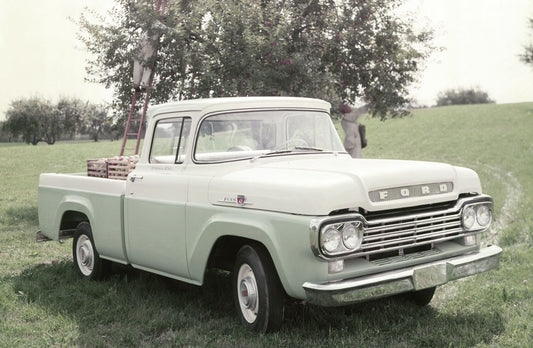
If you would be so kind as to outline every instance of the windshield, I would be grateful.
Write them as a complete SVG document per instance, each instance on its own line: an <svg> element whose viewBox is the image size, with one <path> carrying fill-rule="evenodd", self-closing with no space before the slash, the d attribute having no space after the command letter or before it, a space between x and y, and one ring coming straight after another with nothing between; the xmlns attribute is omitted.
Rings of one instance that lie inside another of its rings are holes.
<svg viewBox="0 0 533 348"><path fill-rule="evenodd" d="M200 162L216 162L236 160L262 156L269 156L282 154L309 153L345 152L345 151L328 114L324 112L304 110L265 110L259 111L228 113L211 116L204 119L200 126L195 148L195 161Z"/></svg>

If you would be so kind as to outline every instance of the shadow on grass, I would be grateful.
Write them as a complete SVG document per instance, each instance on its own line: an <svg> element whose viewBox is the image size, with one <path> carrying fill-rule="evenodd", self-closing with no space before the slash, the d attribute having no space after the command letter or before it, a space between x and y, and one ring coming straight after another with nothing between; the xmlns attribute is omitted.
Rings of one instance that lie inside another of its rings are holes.
<svg viewBox="0 0 533 348"><path fill-rule="evenodd" d="M122 266L114 266L113 272L106 280L97 282L81 279L75 272L71 261L65 260L53 265L38 265L24 271L13 279L14 291L25 294L25 300L45 309L47 313L70 318L78 329L76 345L87 346L176 346L180 345L269 346L326 346L341 345L384 346L470 346L489 341L503 331L503 320L498 313L475 313L459 310L454 314L441 313L430 306L421 308L394 298L357 305L349 308L323 308L304 304L297 301L289 301L285 308L285 321L280 332L267 335L257 335L246 331L240 324L234 309L231 291L231 278L228 273L213 271L208 272L205 285L198 287Z"/></svg>

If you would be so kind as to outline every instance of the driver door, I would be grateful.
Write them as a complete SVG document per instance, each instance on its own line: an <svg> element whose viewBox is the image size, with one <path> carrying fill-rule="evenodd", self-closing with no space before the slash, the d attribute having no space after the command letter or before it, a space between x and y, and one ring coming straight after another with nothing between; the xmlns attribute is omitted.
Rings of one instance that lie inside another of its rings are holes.
<svg viewBox="0 0 533 348"><path fill-rule="evenodd" d="M176 117L158 121L153 136L149 164L139 164L134 173L129 176L126 186L125 209L125 239L129 262L135 267L178 278L188 278L189 274L188 270L186 250L186 224L185 209L187 201L188 183L184 161L185 148L189 141L191 119L186 117Z"/></svg>

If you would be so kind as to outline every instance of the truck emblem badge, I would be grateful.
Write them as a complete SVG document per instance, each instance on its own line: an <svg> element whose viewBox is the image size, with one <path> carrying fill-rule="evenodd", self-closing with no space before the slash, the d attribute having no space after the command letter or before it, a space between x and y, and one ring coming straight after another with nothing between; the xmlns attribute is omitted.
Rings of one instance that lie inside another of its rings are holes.
<svg viewBox="0 0 533 348"><path fill-rule="evenodd" d="M419 185L400 187L378 190L369 192L369 197L372 202L381 202L400 199L433 195L448 193L453 191L453 182L443 182L439 183L434 183Z"/></svg>
<svg viewBox="0 0 533 348"><path fill-rule="evenodd" d="M254 204L250 202L246 199L245 195L239 195L235 196L226 196L219 200L218 201L219 203L230 204L235 204L239 206L253 205L251 204Z"/></svg>

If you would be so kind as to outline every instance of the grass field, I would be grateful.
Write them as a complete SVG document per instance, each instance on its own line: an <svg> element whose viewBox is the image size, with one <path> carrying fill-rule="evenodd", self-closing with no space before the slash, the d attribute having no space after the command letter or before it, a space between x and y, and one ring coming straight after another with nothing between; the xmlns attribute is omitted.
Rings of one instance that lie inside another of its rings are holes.
<svg viewBox="0 0 533 348"><path fill-rule="evenodd" d="M42 145L0 144L0 347L33 346L145 347L150 346L300 346L425 347L532 347L533 338L533 103L520 104L463 106L416 110L411 117L390 121L365 120L369 145L363 152L364 157L442 161L475 169L480 175L484 190L495 199L495 222L483 240L483 244L497 244L504 248L500 269L439 287L431 304L424 308L417 308L395 298L357 305L349 310L320 308L300 303L290 303L286 307L284 324L280 332L261 337L242 329L234 310L227 273L209 272L206 286L199 288L161 277L117 266L110 278L100 282L86 282L76 275L71 258L71 243L34 243L38 226L36 205L38 176L41 172L84 172L86 159L117 155L121 142L81 143L58 143L52 146Z"/></svg>

